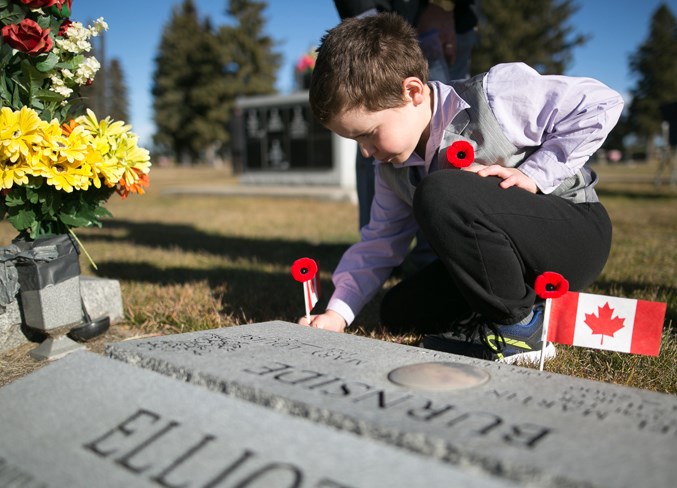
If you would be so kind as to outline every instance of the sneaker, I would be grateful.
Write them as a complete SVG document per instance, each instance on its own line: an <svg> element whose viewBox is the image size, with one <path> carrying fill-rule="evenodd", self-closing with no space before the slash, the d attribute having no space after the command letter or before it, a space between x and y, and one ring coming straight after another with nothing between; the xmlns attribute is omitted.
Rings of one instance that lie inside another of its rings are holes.
<svg viewBox="0 0 677 488"><path fill-rule="evenodd" d="M539 363L542 349L542 330L544 314L543 305L537 305L533 310L533 316L528 324L500 325L489 323L474 316L470 322L457 324L460 327L456 331L424 337L421 346L425 348L467 356L513 364L519 362ZM553 344L549 342L545 349L545 359L553 359L556 355L556 350Z"/></svg>

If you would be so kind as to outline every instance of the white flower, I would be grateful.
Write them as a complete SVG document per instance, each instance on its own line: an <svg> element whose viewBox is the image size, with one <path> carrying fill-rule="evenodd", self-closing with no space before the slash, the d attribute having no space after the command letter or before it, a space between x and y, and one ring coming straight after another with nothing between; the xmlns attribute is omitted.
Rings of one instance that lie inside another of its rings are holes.
<svg viewBox="0 0 677 488"><path fill-rule="evenodd" d="M51 83L50 90L56 92L56 93L65 97L69 97L73 92L73 90L65 85L64 80L55 75L50 76Z"/></svg>
<svg viewBox="0 0 677 488"><path fill-rule="evenodd" d="M92 80L100 68L100 64L96 58L92 57L88 57L80 64L76 70L75 77L75 82L80 85L84 85L90 80Z"/></svg>
<svg viewBox="0 0 677 488"><path fill-rule="evenodd" d="M88 52L92 49L89 40L92 36L90 29L86 28L79 22L73 22L69 27L66 33L65 37L56 39L57 48L61 50L75 54L79 54L83 52Z"/></svg>
<svg viewBox="0 0 677 488"><path fill-rule="evenodd" d="M94 37L98 35L101 31L107 31L108 29L108 24L104 21L103 17L99 17L94 23L94 25L89 28L92 37Z"/></svg>

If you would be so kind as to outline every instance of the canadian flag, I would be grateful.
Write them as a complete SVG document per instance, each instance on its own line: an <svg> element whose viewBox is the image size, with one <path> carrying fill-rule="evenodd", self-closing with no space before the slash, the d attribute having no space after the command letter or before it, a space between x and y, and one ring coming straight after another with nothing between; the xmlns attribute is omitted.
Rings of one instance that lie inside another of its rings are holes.
<svg viewBox="0 0 677 488"><path fill-rule="evenodd" d="M544 326L547 330L547 340L551 342L637 354L658 356L666 307L664 303L574 292L568 292L556 298L546 300L546 306Z"/></svg>

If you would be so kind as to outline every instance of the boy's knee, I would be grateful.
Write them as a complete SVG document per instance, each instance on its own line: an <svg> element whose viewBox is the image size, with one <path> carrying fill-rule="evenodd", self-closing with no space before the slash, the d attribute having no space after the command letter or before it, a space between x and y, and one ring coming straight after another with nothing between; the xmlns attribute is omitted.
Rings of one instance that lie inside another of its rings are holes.
<svg viewBox="0 0 677 488"><path fill-rule="evenodd" d="M441 170L430 174L419 183L414 194L413 201L413 210L417 222L421 223L422 219L426 220L432 217L443 207L446 211L450 210L456 203L460 203L458 198L455 197L461 189L463 184L464 176L461 171Z"/></svg>

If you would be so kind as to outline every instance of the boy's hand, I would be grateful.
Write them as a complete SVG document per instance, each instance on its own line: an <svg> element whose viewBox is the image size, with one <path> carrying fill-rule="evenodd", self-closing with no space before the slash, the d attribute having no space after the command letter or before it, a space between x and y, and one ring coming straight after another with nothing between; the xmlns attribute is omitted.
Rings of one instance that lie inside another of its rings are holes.
<svg viewBox="0 0 677 488"><path fill-rule="evenodd" d="M500 187L506 189L514 186L521 188L534 194L538 192L538 188L533 180L516 168L509 168L498 165L485 166L478 164L471 165L461 170L473 172L483 177L490 176L496 176L502 179Z"/></svg>
<svg viewBox="0 0 677 488"><path fill-rule="evenodd" d="M304 325L320 329L328 330L336 332L344 332L347 325L345 319L337 313L331 310L327 310L325 313L318 315L311 315L310 323L309 324L306 317L301 317L298 321L299 325Z"/></svg>

